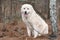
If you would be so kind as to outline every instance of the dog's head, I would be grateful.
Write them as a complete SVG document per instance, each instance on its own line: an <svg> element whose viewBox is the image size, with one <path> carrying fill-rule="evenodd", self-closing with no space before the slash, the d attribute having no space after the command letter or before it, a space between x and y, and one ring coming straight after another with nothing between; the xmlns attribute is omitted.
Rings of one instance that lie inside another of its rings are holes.
<svg viewBox="0 0 60 40"><path fill-rule="evenodd" d="M29 15L30 14L34 11L33 7L29 4L25 4L23 5L22 5L21 9L21 13L23 13L25 15Z"/></svg>

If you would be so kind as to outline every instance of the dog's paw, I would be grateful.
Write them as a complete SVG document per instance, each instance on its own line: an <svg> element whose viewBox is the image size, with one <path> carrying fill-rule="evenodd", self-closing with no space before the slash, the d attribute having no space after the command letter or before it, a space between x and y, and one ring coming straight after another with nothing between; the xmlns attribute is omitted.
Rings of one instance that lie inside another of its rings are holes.
<svg viewBox="0 0 60 40"><path fill-rule="evenodd" d="M33 38L37 38L38 34L35 34Z"/></svg>
<svg viewBox="0 0 60 40"><path fill-rule="evenodd" d="M36 34L33 38L37 38Z"/></svg>
<svg viewBox="0 0 60 40"><path fill-rule="evenodd" d="M38 36L41 36L41 34L38 34Z"/></svg>

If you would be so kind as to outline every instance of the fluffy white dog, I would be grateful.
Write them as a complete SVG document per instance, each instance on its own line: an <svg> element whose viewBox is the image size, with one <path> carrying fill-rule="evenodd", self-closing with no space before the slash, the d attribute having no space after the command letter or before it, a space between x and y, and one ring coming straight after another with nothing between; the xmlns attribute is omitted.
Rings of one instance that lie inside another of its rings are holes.
<svg viewBox="0 0 60 40"><path fill-rule="evenodd" d="M23 21L26 25L27 26L27 30L28 36L31 36L31 33L34 37L35 38L38 36L45 35L43 34L48 34L48 24L38 15L30 4L25 4L23 5L22 5L21 9L22 19Z"/></svg>

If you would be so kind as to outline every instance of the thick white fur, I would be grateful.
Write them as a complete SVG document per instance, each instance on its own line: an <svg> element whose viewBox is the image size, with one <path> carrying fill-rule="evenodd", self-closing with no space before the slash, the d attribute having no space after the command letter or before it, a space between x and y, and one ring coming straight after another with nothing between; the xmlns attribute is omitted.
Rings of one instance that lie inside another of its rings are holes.
<svg viewBox="0 0 60 40"><path fill-rule="evenodd" d="M23 5L22 5L21 9L22 19L25 24L26 24L28 36L31 36L32 33L35 39L36 37L39 36L40 36L44 34L48 34L48 24L38 15L30 4L25 4ZM25 10L26 12L27 10L28 15L26 17L24 14ZM25 8L29 8L29 10L26 9L26 10L23 9Z"/></svg>

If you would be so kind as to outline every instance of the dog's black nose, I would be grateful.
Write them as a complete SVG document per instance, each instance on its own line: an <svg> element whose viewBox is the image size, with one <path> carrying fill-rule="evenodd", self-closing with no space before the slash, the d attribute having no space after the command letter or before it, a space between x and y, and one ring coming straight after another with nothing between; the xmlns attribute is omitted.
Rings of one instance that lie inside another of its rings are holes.
<svg viewBox="0 0 60 40"><path fill-rule="evenodd" d="M27 14L26 10L25 13L26 14Z"/></svg>

